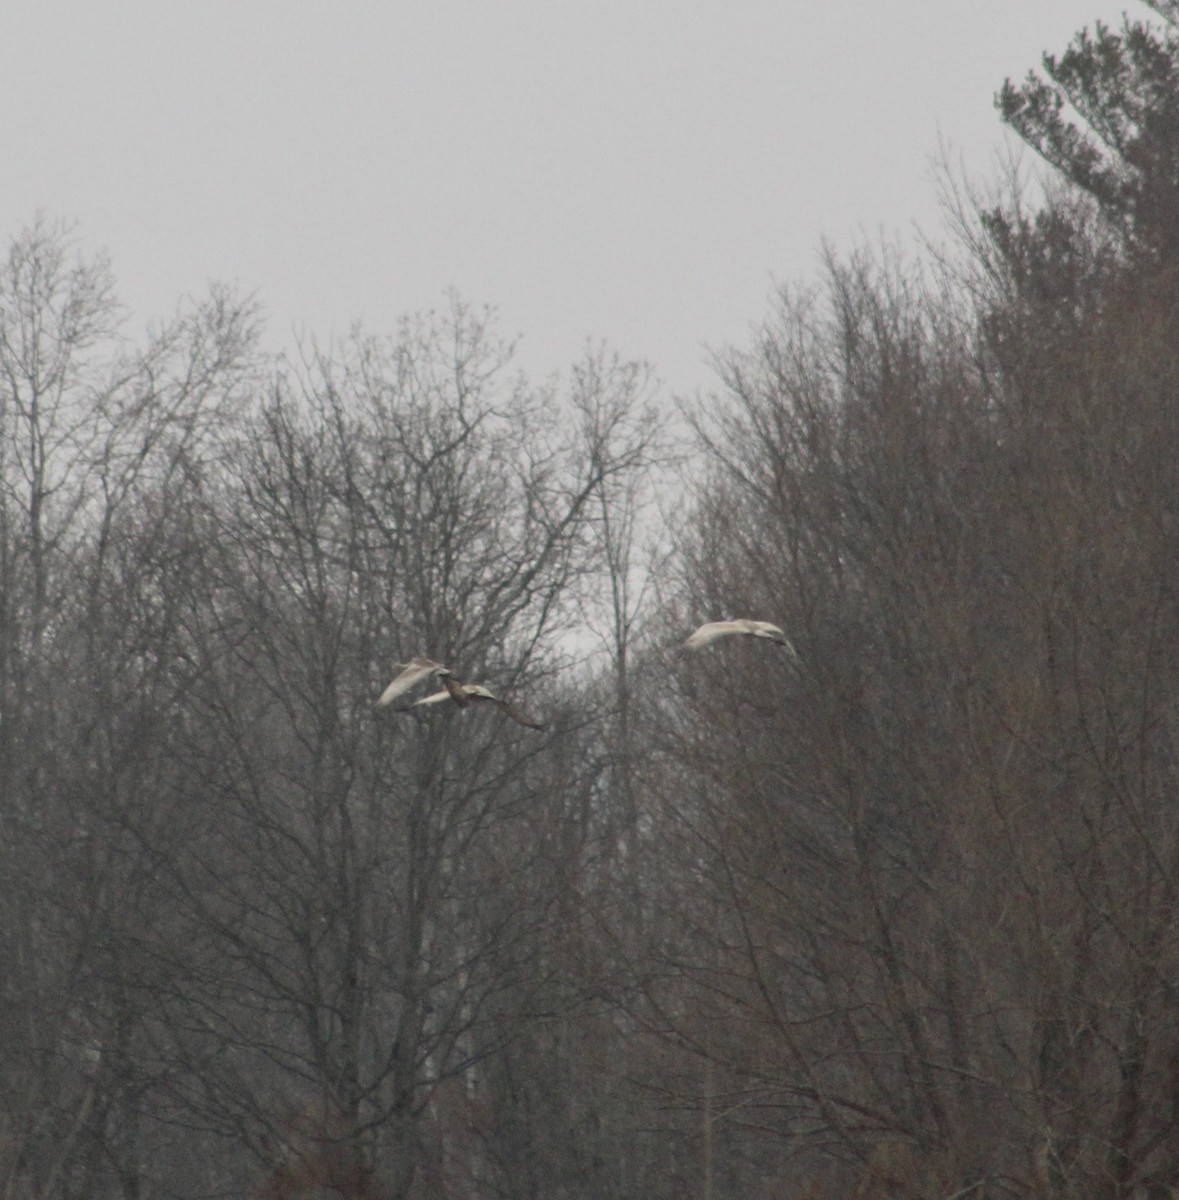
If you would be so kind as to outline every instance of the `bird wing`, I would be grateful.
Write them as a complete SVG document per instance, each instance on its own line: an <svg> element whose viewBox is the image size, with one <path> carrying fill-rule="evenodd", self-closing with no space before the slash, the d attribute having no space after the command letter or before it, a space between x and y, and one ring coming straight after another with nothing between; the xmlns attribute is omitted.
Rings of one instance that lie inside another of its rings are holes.
<svg viewBox="0 0 1179 1200"><path fill-rule="evenodd" d="M444 688L420 699L399 710L405 712L417 707L436 704L454 699L460 706L465 708L476 702L489 702L495 705L511 719L521 725L538 730L543 730L544 726L528 717L509 702L504 700L490 692L486 687L476 684L463 684L449 676L442 676Z"/></svg>
<svg viewBox="0 0 1179 1200"><path fill-rule="evenodd" d="M699 649L722 637L738 632L733 622L722 621L704 623L688 637L679 647L681 653L691 652Z"/></svg>
<svg viewBox="0 0 1179 1200"><path fill-rule="evenodd" d="M432 705L451 700L451 694L444 689L430 694L415 701L410 704L399 709L398 711L407 712L414 708L423 706Z"/></svg>
<svg viewBox="0 0 1179 1200"><path fill-rule="evenodd" d="M482 701L489 702L495 705L511 719L517 723L536 730L543 730L544 726L527 716L509 702L495 695L488 689L481 685L466 685L465 690L468 697L468 703Z"/></svg>
<svg viewBox="0 0 1179 1200"><path fill-rule="evenodd" d="M417 657L409 662L395 679L389 684L376 703L376 707L385 707L427 678L436 675L442 675L445 681L449 673L443 665L423 657Z"/></svg>
<svg viewBox="0 0 1179 1200"><path fill-rule="evenodd" d="M509 702L494 696L479 697L489 701L500 708L503 713L515 722L523 726L542 732L546 726L533 720L524 714Z"/></svg>

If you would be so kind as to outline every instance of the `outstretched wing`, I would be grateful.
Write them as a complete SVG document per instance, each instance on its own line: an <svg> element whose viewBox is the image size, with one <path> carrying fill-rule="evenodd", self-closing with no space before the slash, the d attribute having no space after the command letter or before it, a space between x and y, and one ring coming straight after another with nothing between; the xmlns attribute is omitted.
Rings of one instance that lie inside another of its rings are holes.
<svg viewBox="0 0 1179 1200"><path fill-rule="evenodd" d="M694 652L720 638L739 632L734 623L729 621L718 621L703 624L679 645L680 654Z"/></svg>
<svg viewBox="0 0 1179 1200"><path fill-rule="evenodd" d="M376 707L385 707L423 681L433 676L442 675L444 680L449 673L446 667L425 657L417 657L409 662L400 673L388 686L376 702Z"/></svg>
<svg viewBox="0 0 1179 1200"><path fill-rule="evenodd" d="M495 695L482 685L474 684L464 684L445 674L441 679L445 685L443 689L421 698L398 710L406 713L417 707L439 704L451 700L457 702L460 707L469 707L472 703L485 702L493 704L512 720L524 726L537 730L544 730L544 725L533 720L510 703Z"/></svg>
<svg viewBox="0 0 1179 1200"><path fill-rule="evenodd" d="M465 692L469 702L489 702L495 705L511 719L517 723L536 730L544 730L544 725L533 720L522 712L509 702L495 695L482 685L465 685Z"/></svg>
<svg viewBox="0 0 1179 1200"><path fill-rule="evenodd" d="M452 698L449 692L445 689L430 694L415 701L408 705L401 707L396 711L407 712L418 707L433 705L451 700Z"/></svg>
<svg viewBox="0 0 1179 1200"><path fill-rule="evenodd" d="M516 708L509 702L497 697L489 696L484 698L495 704L506 715L515 722L523 726L542 732L546 726L533 720Z"/></svg>

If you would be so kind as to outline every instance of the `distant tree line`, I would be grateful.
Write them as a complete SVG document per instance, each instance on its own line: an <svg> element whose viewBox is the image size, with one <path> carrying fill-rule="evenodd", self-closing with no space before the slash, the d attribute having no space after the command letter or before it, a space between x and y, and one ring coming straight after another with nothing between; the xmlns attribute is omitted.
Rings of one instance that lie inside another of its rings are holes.
<svg viewBox="0 0 1179 1200"><path fill-rule="evenodd" d="M691 438L676 438L648 368L592 347L560 386L524 378L489 314L455 300L384 335L268 356L251 305L218 288L137 342L126 339L108 265L46 219L16 234L0 267L0 1191L11 1200L137 1200L208 1197L531 1200L1133 1198L1179 1195L1179 3L1153 0L1158 23L1097 27L997 99L1003 118L1051 167L1049 186L959 203L956 245L914 264L882 251L831 257L814 288L782 290L752 344L717 355L715 392L683 406ZM452 705L374 712L393 666L421 652L528 704L544 732ZM733 615L769 618L788 631L795 657L730 640L678 662L668 651L700 620Z"/></svg>

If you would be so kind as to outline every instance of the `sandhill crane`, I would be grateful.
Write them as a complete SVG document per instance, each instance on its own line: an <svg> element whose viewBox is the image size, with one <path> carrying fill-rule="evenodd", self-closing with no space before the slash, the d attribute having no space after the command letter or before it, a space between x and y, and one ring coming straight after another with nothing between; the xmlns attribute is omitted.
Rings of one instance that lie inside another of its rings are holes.
<svg viewBox="0 0 1179 1200"><path fill-rule="evenodd" d="M392 666L400 671L375 703L377 708L385 707L420 683L429 678L439 678L446 679L452 674L447 667L424 656L418 656L405 663L396 663Z"/></svg>
<svg viewBox="0 0 1179 1200"><path fill-rule="evenodd" d="M737 635L758 638L772 641L793 653L793 647L780 627L767 622L743 618L731 620L709 622L702 625L689 636L678 648L680 654L684 654L696 651L721 638Z"/></svg>
<svg viewBox="0 0 1179 1200"><path fill-rule="evenodd" d="M424 697L407 706L399 711L409 711L418 707L440 703L449 700L463 708L482 702L492 703L511 719L517 723L536 730L543 730L545 726L528 717L517 709L509 702L495 695L484 686L477 684L466 684L448 674L442 676L444 689Z"/></svg>

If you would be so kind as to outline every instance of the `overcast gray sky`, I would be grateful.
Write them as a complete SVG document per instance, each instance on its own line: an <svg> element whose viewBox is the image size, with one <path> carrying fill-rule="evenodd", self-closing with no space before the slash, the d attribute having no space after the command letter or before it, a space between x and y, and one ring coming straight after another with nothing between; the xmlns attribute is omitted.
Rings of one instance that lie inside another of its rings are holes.
<svg viewBox="0 0 1179 1200"><path fill-rule="evenodd" d="M439 305L447 288L499 309L502 332L522 335L518 363L534 376L568 366L589 338L604 338L624 355L648 358L672 390L708 385L703 346L746 342L748 325L763 315L772 283L813 277L821 237L843 248L858 238L939 224L930 161L942 136L976 175L987 175L1003 137L991 99L1005 76L1022 77L1046 49L1060 52L1080 26L1146 12L1129 0L396 0L5 0L0 21L0 233L6 241L39 210L75 223L82 246L110 253L121 293L141 325L216 278L257 294L275 344L300 328L324 341L359 320L374 331L391 328L399 314Z"/></svg>

